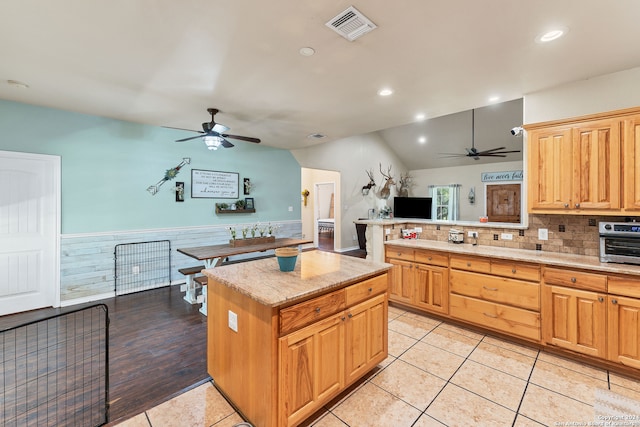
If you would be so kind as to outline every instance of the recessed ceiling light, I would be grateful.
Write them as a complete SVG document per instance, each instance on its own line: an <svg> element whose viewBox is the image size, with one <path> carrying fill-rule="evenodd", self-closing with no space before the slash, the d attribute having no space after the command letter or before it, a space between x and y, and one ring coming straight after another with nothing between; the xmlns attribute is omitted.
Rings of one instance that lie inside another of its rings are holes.
<svg viewBox="0 0 640 427"><path fill-rule="evenodd" d="M6 81L11 86L17 87L20 88L29 88L29 85L23 82L15 80L10 80L12 79Z"/></svg>
<svg viewBox="0 0 640 427"><path fill-rule="evenodd" d="M568 32L568 28L563 27L548 31L539 35L535 40L539 43L546 43L558 39L564 35Z"/></svg>
<svg viewBox="0 0 640 427"><path fill-rule="evenodd" d="M501 98L498 96L493 96L489 97L488 101L491 102L495 102L499 100Z"/></svg>
<svg viewBox="0 0 640 427"><path fill-rule="evenodd" d="M389 95L393 94L393 90L389 88L384 88L378 91L378 95L383 96L391 96Z"/></svg>
<svg viewBox="0 0 640 427"><path fill-rule="evenodd" d="M423 113L418 113L420 114L416 114L415 119L419 121L426 119L426 115Z"/></svg>
<svg viewBox="0 0 640 427"><path fill-rule="evenodd" d="M311 56L315 54L315 50L313 48L309 47L302 47L299 51L300 55L305 56Z"/></svg>
<svg viewBox="0 0 640 427"><path fill-rule="evenodd" d="M426 137L422 136L418 138L418 142L422 144L426 143Z"/></svg>

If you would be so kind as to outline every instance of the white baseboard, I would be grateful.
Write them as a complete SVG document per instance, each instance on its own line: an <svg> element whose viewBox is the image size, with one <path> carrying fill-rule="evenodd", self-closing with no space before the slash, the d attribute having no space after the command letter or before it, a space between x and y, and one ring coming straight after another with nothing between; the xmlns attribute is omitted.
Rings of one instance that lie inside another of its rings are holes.
<svg viewBox="0 0 640 427"><path fill-rule="evenodd" d="M335 251L339 253L346 252L355 250L359 250L360 249L359 246L354 246L352 247L342 248L338 250Z"/></svg>
<svg viewBox="0 0 640 427"><path fill-rule="evenodd" d="M81 298L78 298L70 300L64 300L60 302L60 306L63 307L91 302L109 298L113 298L115 296L115 292L110 292L108 293L98 294L85 297Z"/></svg>

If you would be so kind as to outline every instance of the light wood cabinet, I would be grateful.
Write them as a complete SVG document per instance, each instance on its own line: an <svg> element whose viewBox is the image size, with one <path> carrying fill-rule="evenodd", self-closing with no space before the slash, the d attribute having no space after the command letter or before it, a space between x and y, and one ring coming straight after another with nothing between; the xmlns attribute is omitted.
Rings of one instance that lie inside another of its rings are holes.
<svg viewBox="0 0 640 427"><path fill-rule="evenodd" d="M543 288L542 308L543 328L543 339L546 343L592 356L606 358L606 294L602 293L545 284Z"/></svg>
<svg viewBox="0 0 640 427"><path fill-rule="evenodd" d="M312 414L347 386L351 384L387 357L388 318L387 301L386 293L378 294L327 318L316 322L279 338L279 411L280 417L279 426L295 426ZM384 280L374 279L369 282L372 293L378 283L385 283L382 292L386 291L386 274ZM362 295L358 290L352 291L347 287L347 293ZM366 289L366 282L353 286Z"/></svg>
<svg viewBox="0 0 640 427"><path fill-rule="evenodd" d="M539 266L530 264L496 260L456 254L450 256L450 316L480 325L508 334L536 341L540 341L540 313Z"/></svg>
<svg viewBox="0 0 640 427"><path fill-rule="evenodd" d="M621 210L621 140L621 120L617 118L582 122L574 124L547 128L533 129L528 133L529 159L529 212L541 213L546 211L552 213L588 213L616 211Z"/></svg>
<svg viewBox="0 0 640 427"><path fill-rule="evenodd" d="M396 247L386 247L387 262L393 265L389 290L389 300L433 312L444 314L448 313L448 256L442 253L417 249L410 251L406 248Z"/></svg>
<svg viewBox="0 0 640 427"><path fill-rule="evenodd" d="M609 295L607 299L608 337L608 359L621 364L635 368L640 368L640 299Z"/></svg>
<svg viewBox="0 0 640 427"><path fill-rule="evenodd" d="M624 209L628 211L636 211L640 210L640 113L623 118L623 157L624 161L623 168Z"/></svg>

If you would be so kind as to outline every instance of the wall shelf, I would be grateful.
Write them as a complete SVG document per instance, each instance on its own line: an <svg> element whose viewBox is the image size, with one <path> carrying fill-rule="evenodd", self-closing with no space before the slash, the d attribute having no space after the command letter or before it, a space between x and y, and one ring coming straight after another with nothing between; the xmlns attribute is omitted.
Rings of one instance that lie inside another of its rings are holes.
<svg viewBox="0 0 640 427"><path fill-rule="evenodd" d="M216 214L232 214L251 213L255 213L255 209L234 209L236 210L228 209L221 209L217 207L216 206L216 211L215 209Z"/></svg>

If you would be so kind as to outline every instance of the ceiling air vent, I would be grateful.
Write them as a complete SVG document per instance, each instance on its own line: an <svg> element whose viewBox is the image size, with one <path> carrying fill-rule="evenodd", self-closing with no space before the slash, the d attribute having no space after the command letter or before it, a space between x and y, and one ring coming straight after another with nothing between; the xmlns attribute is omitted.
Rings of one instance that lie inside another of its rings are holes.
<svg viewBox="0 0 640 427"><path fill-rule="evenodd" d="M376 28L378 27L355 8L352 6L347 9L329 21L325 25L327 26L348 40L353 41Z"/></svg>

